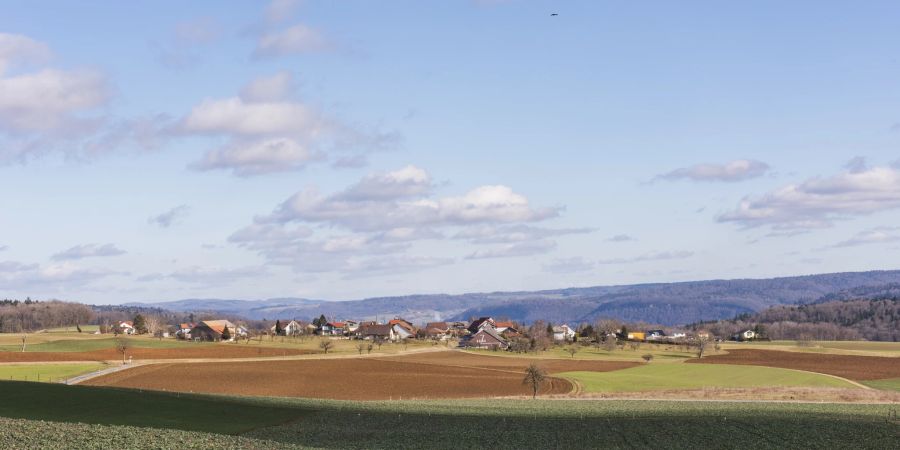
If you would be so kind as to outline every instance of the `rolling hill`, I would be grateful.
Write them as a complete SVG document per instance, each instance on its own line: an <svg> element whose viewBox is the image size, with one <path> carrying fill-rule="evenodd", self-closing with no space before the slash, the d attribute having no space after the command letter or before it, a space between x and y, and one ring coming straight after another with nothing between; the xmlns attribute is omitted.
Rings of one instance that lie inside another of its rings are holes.
<svg viewBox="0 0 900 450"><path fill-rule="evenodd" d="M772 306L814 302L826 297L835 297L857 289L869 293L892 289L900 282L900 271L869 271L761 279L718 280L574 288L526 292L500 292L451 295L444 294L383 297L346 301L334 301L293 298L277 298L262 300L191 299L163 302L127 304L131 306L158 307L175 311L213 311L256 319L313 318L321 314L338 319L353 318L359 320L399 316L418 323L436 320L465 320L477 316L492 316L527 322L540 319L556 322L586 322L605 317L670 325L731 318L741 314L761 311Z"/></svg>

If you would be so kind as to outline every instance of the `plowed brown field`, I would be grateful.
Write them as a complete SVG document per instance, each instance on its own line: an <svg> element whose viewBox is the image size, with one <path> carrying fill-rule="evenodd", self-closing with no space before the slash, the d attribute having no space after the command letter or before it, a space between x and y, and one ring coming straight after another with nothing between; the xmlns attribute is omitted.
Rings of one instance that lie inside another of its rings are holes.
<svg viewBox="0 0 900 450"><path fill-rule="evenodd" d="M571 371L596 371L603 372L623 369L637 366L642 364L636 362L618 361L551 359L532 359L525 357L506 357L458 352L433 352L380 358L387 361L417 362L415 363L503 370L522 372L530 363L535 362L549 373L557 373Z"/></svg>
<svg viewBox="0 0 900 450"><path fill-rule="evenodd" d="M156 348L133 348L128 350L126 356L132 357L134 361L159 359L242 358L288 356L316 353L308 350L288 349L265 347L210 345L204 346L172 349ZM0 362L48 362L71 361L114 361L122 359L122 354L113 348L86 352L0 352Z"/></svg>
<svg viewBox="0 0 900 450"><path fill-rule="evenodd" d="M380 358L317 359L284 361L259 361L226 363L170 363L142 366L89 380L83 384L160 390L262 396L282 396L356 400L460 398L529 395L531 390L523 384L523 367L531 361L508 358L486 357L448 352ZM624 367L620 363L585 365L586 361L549 361L545 366L552 372L571 370L613 370ZM574 388L567 380L550 377L541 390L541 394L567 394Z"/></svg>
<svg viewBox="0 0 900 450"><path fill-rule="evenodd" d="M729 350L728 354L711 356L700 359L691 359L685 362L690 363L744 365L754 365L803 370L839 376L853 380L873 380L900 377L900 358L890 357L861 356L826 354L818 354L769 350L745 349Z"/></svg>

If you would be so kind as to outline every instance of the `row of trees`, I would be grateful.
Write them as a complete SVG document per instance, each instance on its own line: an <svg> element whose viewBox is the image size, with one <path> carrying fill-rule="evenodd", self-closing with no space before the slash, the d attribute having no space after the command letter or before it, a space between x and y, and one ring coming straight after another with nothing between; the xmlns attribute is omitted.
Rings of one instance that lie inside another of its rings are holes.
<svg viewBox="0 0 900 450"><path fill-rule="evenodd" d="M27 298L25 301L7 300L0 302L0 333L14 333L91 323L95 318L95 313L90 307L82 304L54 301L33 301Z"/></svg>
<svg viewBox="0 0 900 450"><path fill-rule="evenodd" d="M696 324L692 328L703 328L719 336L730 336L745 329L762 329L768 338L776 340L847 340L900 341L900 303L898 298L837 301L800 305L772 307L755 314L743 314L734 319Z"/></svg>

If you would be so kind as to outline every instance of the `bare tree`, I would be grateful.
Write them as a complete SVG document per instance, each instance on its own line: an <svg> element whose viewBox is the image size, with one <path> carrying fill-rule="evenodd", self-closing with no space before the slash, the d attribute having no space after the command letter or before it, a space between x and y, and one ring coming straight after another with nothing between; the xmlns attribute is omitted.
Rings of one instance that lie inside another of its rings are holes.
<svg viewBox="0 0 900 450"><path fill-rule="evenodd" d="M698 359L702 357L705 351L706 351L709 344L709 339L705 338L699 338L698 341L696 350Z"/></svg>
<svg viewBox="0 0 900 450"><path fill-rule="evenodd" d="M23 335L22 338L22 352L25 352L26 350L26 345L27 335Z"/></svg>
<svg viewBox="0 0 900 450"><path fill-rule="evenodd" d="M123 355L123 365L126 361L126 354L130 347L129 343L126 339L120 338L115 338L115 347L117 351Z"/></svg>
<svg viewBox="0 0 900 450"><path fill-rule="evenodd" d="M361 355L366 348L366 344L364 342L360 341L355 347L358 351L360 355Z"/></svg>
<svg viewBox="0 0 900 450"><path fill-rule="evenodd" d="M648 363L652 361L655 355L647 353L649 354L644 354L642 357L645 361L646 362Z"/></svg>
<svg viewBox="0 0 900 450"><path fill-rule="evenodd" d="M326 355L333 346L333 342L329 339L325 339L321 341L320 340L319 347L324 351Z"/></svg>
<svg viewBox="0 0 900 450"><path fill-rule="evenodd" d="M574 345L570 345L564 350L568 353L569 353L572 358L574 358L574 356L579 350L579 348L578 347Z"/></svg>
<svg viewBox="0 0 900 450"><path fill-rule="evenodd" d="M629 341L629 346L632 351L635 351L640 348L640 342L634 341L630 342Z"/></svg>
<svg viewBox="0 0 900 450"><path fill-rule="evenodd" d="M546 378L546 372L535 363L531 363L525 370L525 376L523 380L523 384L530 385L533 392L533 399L535 399L541 385Z"/></svg>
<svg viewBox="0 0 900 450"><path fill-rule="evenodd" d="M367 344L366 347L367 354L370 354L374 347L374 344L370 342L370 343Z"/></svg>

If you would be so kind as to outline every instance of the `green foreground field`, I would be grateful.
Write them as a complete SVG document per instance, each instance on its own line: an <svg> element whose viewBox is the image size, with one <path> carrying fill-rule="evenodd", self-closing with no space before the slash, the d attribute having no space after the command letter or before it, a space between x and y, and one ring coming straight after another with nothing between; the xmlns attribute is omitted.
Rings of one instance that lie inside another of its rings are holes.
<svg viewBox="0 0 900 450"><path fill-rule="evenodd" d="M825 375L794 370L754 366L740 366L705 364L651 364L610 372L567 372L559 375L575 380L583 386L586 392L625 392L682 389L764 387L825 387L856 388L859 387L841 379Z"/></svg>
<svg viewBox="0 0 900 450"><path fill-rule="evenodd" d="M59 382L75 376L103 369L108 366L101 363L78 363L74 364L8 364L0 365L0 380L11 381Z"/></svg>
<svg viewBox="0 0 900 450"><path fill-rule="evenodd" d="M892 378L894 379L872 380L861 382L865 385L876 389L897 391L900 392L900 378Z"/></svg>
<svg viewBox="0 0 900 450"><path fill-rule="evenodd" d="M356 402L292 399L219 397L32 383L0 382L0 416L16 420L0 419L0 448L68 447L73 448L279 448L578 448L623 448L646 447L664 443L666 448L888 448L895 446L900 426L890 415L897 405L705 402L672 401L494 400ZM37 420L70 423L49 428ZM209 432L240 436L215 436Z"/></svg>

